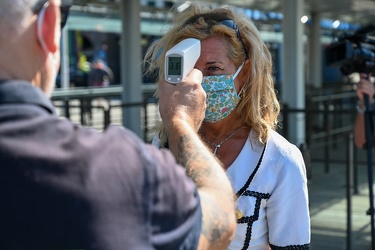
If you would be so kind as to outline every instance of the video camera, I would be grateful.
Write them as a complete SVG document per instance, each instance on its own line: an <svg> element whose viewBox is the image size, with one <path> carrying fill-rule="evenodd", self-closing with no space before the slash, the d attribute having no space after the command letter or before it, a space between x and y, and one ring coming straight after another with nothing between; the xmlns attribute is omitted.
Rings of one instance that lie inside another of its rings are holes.
<svg viewBox="0 0 375 250"><path fill-rule="evenodd" d="M358 30L352 35L345 35L336 42L329 45L326 49L326 62L328 66L340 67L341 72L345 75L349 75L355 72L360 73L370 73L375 76L375 40L371 38L368 34L375 30L375 24L370 24Z"/></svg>

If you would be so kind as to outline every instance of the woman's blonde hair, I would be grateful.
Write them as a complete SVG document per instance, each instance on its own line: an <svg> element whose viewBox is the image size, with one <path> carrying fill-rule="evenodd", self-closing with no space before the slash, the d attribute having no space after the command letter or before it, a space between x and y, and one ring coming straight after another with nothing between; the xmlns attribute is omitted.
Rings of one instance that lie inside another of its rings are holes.
<svg viewBox="0 0 375 250"><path fill-rule="evenodd" d="M181 13L173 15L172 26L164 36L152 44L150 46L145 56L145 61L147 69L146 73L151 74L158 73L158 82L164 78L164 58L167 51L179 42L187 38L195 38L200 40L204 40L210 37L219 37L225 39L227 42L228 57L233 61L237 68L248 58L249 62L242 69L246 76L240 102L235 110L240 116L242 126L252 129L259 141L262 143L266 142L270 129L275 129L278 122L278 115L280 111L280 106L275 93L273 75L271 55L267 47L261 38L259 32L251 20L243 14L235 12L232 8L226 6L218 8L211 8L206 5L197 3L192 3L190 7ZM240 38L234 28L230 28L226 26L203 17L197 19L197 15L207 16L208 12L214 16L224 16L233 21L237 26L240 33ZM196 21L191 22L192 18Z"/></svg>

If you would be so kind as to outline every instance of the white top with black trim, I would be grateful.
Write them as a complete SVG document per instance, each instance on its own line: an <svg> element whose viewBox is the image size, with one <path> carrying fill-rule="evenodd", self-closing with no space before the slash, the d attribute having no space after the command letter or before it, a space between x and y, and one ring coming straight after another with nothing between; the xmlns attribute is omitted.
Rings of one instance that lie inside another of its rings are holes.
<svg viewBox="0 0 375 250"><path fill-rule="evenodd" d="M260 144L253 136L252 131L242 150L227 172L235 190L239 196L238 201L238 207L243 213L243 217L239 219L234 239L228 249L232 250L243 249L261 250L270 249L309 249L310 237L310 221L308 205L308 195L305 165L300 150L276 132L272 131L265 146ZM261 158L264 149L264 154Z"/></svg>

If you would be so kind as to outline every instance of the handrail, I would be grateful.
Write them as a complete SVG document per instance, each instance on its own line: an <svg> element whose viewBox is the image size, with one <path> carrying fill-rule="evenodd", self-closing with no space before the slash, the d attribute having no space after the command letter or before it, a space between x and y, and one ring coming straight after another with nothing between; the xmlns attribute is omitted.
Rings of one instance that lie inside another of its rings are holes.
<svg viewBox="0 0 375 250"><path fill-rule="evenodd" d="M52 92L51 99L54 100L61 100L81 98L86 98L84 97L91 98L103 97L116 96L121 96L124 90L122 86L118 85L119 86L99 87L78 88L70 89L56 89ZM143 94L151 94L155 93L156 89L156 84L142 84L141 90Z"/></svg>
<svg viewBox="0 0 375 250"><path fill-rule="evenodd" d="M347 98L351 98L356 97L356 94L353 90L352 92L348 92L335 94L319 95L320 96L309 97L309 100L312 102L320 102L330 100L342 99Z"/></svg>

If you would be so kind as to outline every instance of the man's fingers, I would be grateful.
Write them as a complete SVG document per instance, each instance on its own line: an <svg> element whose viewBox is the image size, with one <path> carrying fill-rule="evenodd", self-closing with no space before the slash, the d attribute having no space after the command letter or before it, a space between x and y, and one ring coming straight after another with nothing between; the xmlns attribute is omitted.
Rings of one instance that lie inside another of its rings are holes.
<svg viewBox="0 0 375 250"><path fill-rule="evenodd" d="M202 79L203 75L201 71L197 69L193 68L195 69L192 69L192 70L187 77L187 78L191 78L192 80L199 81L199 83Z"/></svg>
<svg viewBox="0 0 375 250"><path fill-rule="evenodd" d="M369 80L370 78L370 73L360 73L360 78L363 79Z"/></svg>

